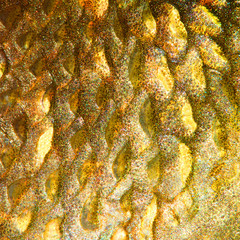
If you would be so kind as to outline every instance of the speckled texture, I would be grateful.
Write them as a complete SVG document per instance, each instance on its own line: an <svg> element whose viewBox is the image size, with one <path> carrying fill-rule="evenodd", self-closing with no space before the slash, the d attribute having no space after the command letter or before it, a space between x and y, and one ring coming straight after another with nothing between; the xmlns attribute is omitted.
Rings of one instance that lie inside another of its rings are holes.
<svg viewBox="0 0 240 240"><path fill-rule="evenodd" d="M169 0L115 0L2 0L0 4L0 240L57 240L116 240L223 239L240 239L240 180L240 116L239 112L240 94L239 1L213 0Z"/></svg>

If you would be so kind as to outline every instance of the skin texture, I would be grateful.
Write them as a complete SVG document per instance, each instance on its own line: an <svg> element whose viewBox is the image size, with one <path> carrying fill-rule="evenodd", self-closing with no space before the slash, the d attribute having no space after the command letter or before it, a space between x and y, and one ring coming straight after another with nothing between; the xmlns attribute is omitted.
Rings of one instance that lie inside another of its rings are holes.
<svg viewBox="0 0 240 240"><path fill-rule="evenodd" d="M28 240L41 239L137 240L148 239L239 239L240 147L240 122L239 107L240 103L239 20L239 1L210 1L116 0L69 0L11 1L0 1L0 239Z"/></svg>

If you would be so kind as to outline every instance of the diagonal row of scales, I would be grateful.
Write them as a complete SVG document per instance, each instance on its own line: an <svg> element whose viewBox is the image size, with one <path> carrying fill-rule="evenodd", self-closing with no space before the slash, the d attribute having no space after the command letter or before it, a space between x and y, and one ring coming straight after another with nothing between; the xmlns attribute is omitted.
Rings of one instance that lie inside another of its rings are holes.
<svg viewBox="0 0 240 240"><path fill-rule="evenodd" d="M127 240L240 239L240 201L240 112L240 2L221 0L168 0L21 0L2 0L0 4L0 240Z"/></svg>

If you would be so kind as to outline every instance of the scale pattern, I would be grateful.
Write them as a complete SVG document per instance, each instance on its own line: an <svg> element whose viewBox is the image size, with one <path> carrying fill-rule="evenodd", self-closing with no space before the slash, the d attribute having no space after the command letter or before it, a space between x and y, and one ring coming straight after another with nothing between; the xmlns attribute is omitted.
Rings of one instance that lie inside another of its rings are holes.
<svg viewBox="0 0 240 240"><path fill-rule="evenodd" d="M5 0L0 2L0 240L21 239L108 240L175 239L240 239L239 203L240 193L240 108L240 2L221 0L169 0L115 0Z"/></svg>

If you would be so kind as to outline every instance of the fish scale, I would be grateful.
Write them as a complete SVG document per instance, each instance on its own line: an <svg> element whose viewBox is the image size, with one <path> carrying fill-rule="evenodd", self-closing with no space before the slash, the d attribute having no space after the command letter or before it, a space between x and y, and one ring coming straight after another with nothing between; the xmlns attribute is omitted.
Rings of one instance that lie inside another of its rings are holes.
<svg viewBox="0 0 240 240"><path fill-rule="evenodd" d="M0 1L0 240L13 239L21 240L30 239L94 240L191 239L240 239L239 228L240 169L239 156L240 150L239 107L240 103L239 26L240 1L214 0L191 1L187 0L133 0L129 1L121 0L42 0Z"/></svg>

